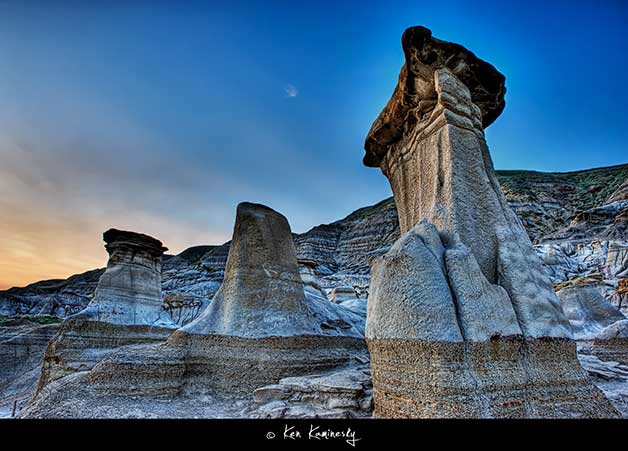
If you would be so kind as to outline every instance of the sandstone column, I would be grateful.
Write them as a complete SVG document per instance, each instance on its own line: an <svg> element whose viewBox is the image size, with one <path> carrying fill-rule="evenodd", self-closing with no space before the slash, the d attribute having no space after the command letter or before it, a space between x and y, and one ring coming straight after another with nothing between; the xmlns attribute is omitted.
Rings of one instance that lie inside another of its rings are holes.
<svg viewBox="0 0 628 451"><path fill-rule="evenodd" d="M161 259L165 249L160 241L144 234L114 229L110 229L102 234L109 257L107 267L100 279L92 301L83 311L66 319L57 335L51 340L44 357L38 391L50 382L77 371L89 370L119 346L165 341L178 326L162 308L161 273Z"/></svg>
<svg viewBox="0 0 628 451"><path fill-rule="evenodd" d="M92 301L80 315L84 317L113 324L176 327L168 314L162 310L161 271L161 261L163 253L167 250L160 241L144 234L114 229L109 229L103 235L109 257L106 272L101 276Z"/></svg>
<svg viewBox="0 0 628 451"><path fill-rule="evenodd" d="M401 40L406 60L392 97L372 127L365 142L365 166L379 167L389 180L398 209L402 236L386 255L373 261L366 336L371 353L377 415L399 417L521 417L612 416L616 413L598 389L592 386L578 363L568 321L526 233L516 215L509 208L496 179L483 132L504 110L505 78L494 67L459 45L434 39L425 27L412 27L405 32Z"/></svg>
<svg viewBox="0 0 628 451"><path fill-rule="evenodd" d="M130 404L149 409L155 399L168 399L174 406L172 412L193 408L205 408L215 399L250 399L255 389L278 382L282 378L320 372L365 362L368 358L363 332L364 316L317 296L306 296L300 275L291 231L285 216L260 204L242 203L238 207L223 283L207 308L198 318L173 333L166 342L122 347L110 353L89 371L73 375L47 385L24 411L23 416L33 418L54 416L81 417L94 413L99 416L100 401L105 395L110 409L105 415L125 415ZM124 318L129 311L119 315L111 303L103 301L120 286L107 280L87 317ZM134 290L142 293L142 302L136 303L135 318L154 318L147 308L147 290ZM89 320L88 323L101 325L110 323ZM64 367L50 365L61 373ZM114 325L126 329L139 326ZM59 353L51 352L49 362Z"/></svg>
<svg viewBox="0 0 628 451"><path fill-rule="evenodd" d="M360 326L361 318L357 314L317 297L306 297L299 270L292 234L287 219L267 206L245 202L238 205L233 235L222 285L206 310L196 319L176 332L168 341L169 346L177 346L184 350L186 362L186 390L191 393L206 390L234 393L250 393L257 387L278 381L282 377L305 374L344 365L350 362L354 356L366 353Z"/></svg>

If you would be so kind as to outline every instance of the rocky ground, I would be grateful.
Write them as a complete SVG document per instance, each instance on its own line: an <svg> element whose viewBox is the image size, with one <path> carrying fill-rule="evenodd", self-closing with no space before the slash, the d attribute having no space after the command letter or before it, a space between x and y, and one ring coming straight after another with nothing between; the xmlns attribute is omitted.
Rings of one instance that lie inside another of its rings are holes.
<svg viewBox="0 0 628 451"><path fill-rule="evenodd" d="M60 319L55 317L42 315L21 315L12 317L0 316L0 379L0 418L11 416L22 407L37 384L41 371L41 362L48 343L59 329Z"/></svg>
<svg viewBox="0 0 628 451"><path fill-rule="evenodd" d="M625 418L628 418L628 365L618 362L603 360L595 355L590 354L591 350L589 344L585 342L580 342L578 348L578 357L581 365L588 372L591 379L596 386L601 389L616 409L620 411Z"/></svg>
<svg viewBox="0 0 628 451"><path fill-rule="evenodd" d="M555 174L527 171L498 171L497 175L509 202L525 226L557 291L582 287L594 290L625 316L628 312L628 165ZM389 198L375 205L363 208L334 223L318 226L305 233L293 235L307 297L325 297L364 316L369 283L369 261L371 257L385 253L399 236L398 216L393 199ZM19 407L39 376L38 367L45 345L58 326L54 324L40 324L38 318L53 318L51 323L82 310L91 300L103 269L97 269L62 280L41 281L23 288L14 288L0 293L0 347L9 361L9 355L28 355L1 369L3 377L11 371L11 384L0 385L0 416L11 416L14 403ZM207 400L207 406L189 410L166 403L154 406L153 416L214 416L305 417L314 415L344 417L371 415L372 392L367 361L350 370L283 379L276 384L258 389L253 398L233 403ZM177 324L184 325L196 318L210 302L222 283L230 242L217 246L195 246L177 255L164 257L162 269L163 307ZM624 414L628 415L628 362L605 361L595 354L588 335L579 345L579 358L594 382ZM128 416L149 416L148 412L129 405ZM100 413L94 412L94 416L107 416L107 403L103 403ZM601 331L603 320L599 327L585 328L591 334ZM580 320L591 324L588 312ZM18 383L14 380L18 373L23 374Z"/></svg>

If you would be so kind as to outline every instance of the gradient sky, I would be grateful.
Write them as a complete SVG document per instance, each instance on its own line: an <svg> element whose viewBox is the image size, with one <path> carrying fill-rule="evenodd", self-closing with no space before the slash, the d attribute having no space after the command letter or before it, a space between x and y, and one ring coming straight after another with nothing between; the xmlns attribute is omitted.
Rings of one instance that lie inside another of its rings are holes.
<svg viewBox="0 0 628 451"><path fill-rule="evenodd" d="M0 289L48 278L66 277L107 263L101 235L109 226L138 231L160 238L174 253L192 245L222 243L230 238L237 203L244 200L265 203L286 215L296 233L333 220L391 195L386 179L377 170L361 166L365 134L392 93L403 59L399 38L406 27L419 24L432 28L435 37L463 44L504 73L507 79L507 106L502 116L486 131L496 168L565 171L627 162L628 8L623 1L507 2L431 1L275 2L135 2L129 1L37 2L0 0Z"/></svg>

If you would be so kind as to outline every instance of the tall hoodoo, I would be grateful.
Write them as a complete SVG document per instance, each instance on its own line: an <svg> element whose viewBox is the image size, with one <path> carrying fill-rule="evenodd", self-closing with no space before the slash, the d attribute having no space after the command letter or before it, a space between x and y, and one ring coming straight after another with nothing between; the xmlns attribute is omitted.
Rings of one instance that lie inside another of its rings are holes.
<svg viewBox="0 0 628 451"><path fill-rule="evenodd" d="M251 203L242 203L238 207L223 283L207 308L198 318L171 334L165 343L121 347L105 355L95 352L101 361L97 366L70 379L54 380L65 376L64 369L51 363L50 384L27 408L24 415L30 417L62 415L80 417L99 410L99 394L107 392L112 411L125 412L131 396L139 404L156 397L171 400L174 409L206 408L211 399L229 397L249 400L255 389L279 382L282 378L302 375L364 363L368 358L364 338L364 320L361 315L318 296L306 296L300 274L292 235L287 218L268 207ZM101 283L85 323L102 326L104 317L119 321L130 311L135 311L132 317L153 320L149 306L150 290L139 290L134 309L120 313L107 300L125 281L111 279ZM128 244L136 244L139 237L127 237L107 246L113 261L105 274L122 261L140 263L150 269L156 269L150 258L161 251L161 243L151 242L150 250L143 247L141 255L128 249ZM72 344L85 338L84 330L74 327ZM132 330L131 326L116 325L112 330ZM53 346L49 352L51 360L60 353ZM127 269L120 268L117 274L127 276ZM94 314L102 320L93 321ZM108 341L117 342L115 335Z"/></svg>
<svg viewBox="0 0 628 451"><path fill-rule="evenodd" d="M327 369L345 365L355 356L365 352L360 316L322 299L306 297L300 274L290 226L284 216L266 206L246 202L238 205L232 241L227 262L223 284L208 307L197 319L175 332L168 342L170 346L182 348L186 356L187 389L194 393L205 390L236 393L249 393L256 388L269 383L274 383L283 377L306 374L315 370Z"/></svg>
<svg viewBox="0 0 628 451"><path fill-rule="evenodd" d="M200 317L182 329L186 333L207 334L217 334L255 338L276 336L321 335L325 336L334 335L361 337L362 333L341 317L339 309L327 302L318 302L307 300L299 271L296 253L289 224L284 216L266 206L245 202L238 205L232 243L230 247L223 283L210 305ZM334 321L343 327L333 327Z"/></svg>
<svg viewBox="0 0 628 451"><path fill-rule="evenodd" d="M372 127L366 139L364 164L380 168L390 182L399 214L402 236L386 255L373 261L366 334L371 353L377 415L383 416L414 417L504 417L580 415L611 416L617 414L601 393L591 385L577 361L570 328L549 280L519 219L507 204L495 176L483 129L492 123L504 110L505 78L494 67L461 46L433 38L429 29L414 26L403 33L402 44L406 60L392 97Z"/></svg>
<svg viewBox="0 0 628 451"><path fill-rule="evenodd" d="M169 316L162 310L161 273L161 261L163 253L167 250L159 240L143 234L118 230L112 228L103 233L103 238L109 257L105 273L101 276L92 301L82 313L82 316L89 316L94 320L118 324L160 326L175 327Z"/></svg>
<svg viewBox="0 0 628 451"><path fill-rule="evenodd" d="M178 326L162 308L161 273L161 261L165 248L159 240L143 234L109 228L103 235L109 258L106 269L100 279L92 301L83 311L66 319L62 325L59 332L50 342L44 357L38 391L51 382L74 372L89 370L112 351L121 346L165 341Z"/></svg>

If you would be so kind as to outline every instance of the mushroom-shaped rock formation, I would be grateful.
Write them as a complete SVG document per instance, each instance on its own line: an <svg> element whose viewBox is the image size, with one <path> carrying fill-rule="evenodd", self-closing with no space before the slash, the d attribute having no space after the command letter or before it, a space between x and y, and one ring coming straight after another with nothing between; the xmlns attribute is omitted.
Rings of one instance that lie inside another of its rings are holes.
<svg viewBox="0 0 628 451"><path fill-rule="evenodd" d="M149 236L133 232L111 229L102 234L109 257L107 267L100 279L93 299L83 311L66 319L57 335L51 340L44 357L38 391L48 383L75 371L82 371L90 369L114 349L126 345L164 341L178 327L162 309L161 274L161 259L165 249L160 241Z"/></svg>
<svg viewBox="0 0 628 451"><path fill-rule="evenodd" d="M504 108L504 75L461 46L434 39L425 27L412 27L403 34L402 44L406 60L393 96L372 127L366 140L364 164L379 167L390 182L399 214L401 237L388 253L372 261L372 276L367 316L366 337L371 356L375 398L375 415L389 417L523 417L614 416L618 414L599 390L592 385L576 359L576 346L560 303L522 225L505 200L496 178L482 129L494 121Z"/></svg>
<svg viewBox="0 0 628 451"><path fill-rule="evenodd" d="M196 319L173 333L165 343L121 347L108 355L89 372L75 374L47 385L23 412L23 416L33 418L62 416L71 417L94 416L117 417L126 415L130 405L137 411L153 412L158 399L166 400L168 407L167 416L189 416L192 411L205 415L219 415L216 399L228 400L226 404L234 404L233 400L253 402L253 391L259 387L277 383L283 378L360 365L369 361L363 333L364 319L362 315L318 296L306 296L300 276L292 235L286 218L268 207L244 202L238 206L233 238L229 252L223 284L206 310ZM98 400L105 395L108 409L102 410ZM223 410L220 415L238 415Z"/></svg>
<svg viewBox="0 0 628 451"><path fill-rule="evenodd" d="M187 373L201 386L234 392L249 392L256 387L277 381L281 378L339 366L348 363L354 355L365 352L361 317L350 310L314 296L306 297L300 275L292 236L288 222L284 216L265 206L251 203L243 203L238 206L232 242L229 253L223 284L208 307L198 318L176 332L169 340L169 344L183 346L186 350ZM192 379L187 386L195 384Z"/></svg>
<svg viewBox="0 0 628 451"><path fill-rule="evenodd" d="M417 122L424 121L437 106L442 95L435 83L434 73L440 69L448 69L469 91L470 100L475 107L473 111L463 110L458 112L472 119L478 118L481 127L485 128L494 122L505 108L505 77L489 63L481 60L463 46L433 38L430 30L421 26L407 28L402 37L402 46L406 61L400 72L398 83L389 102L372 126L365 143L366 154L364 158L364 165L377 168L388 152L390 146L401 140Z"/></svg>
<svg viewBox="0 0 628 451"><path fill-rule="evenodd" d="M167 313L162 310L161 273L161 260L163 253L167 250L160 241L147 235L114 229L109 229L103 235L109 257L107 267L100 279L93 298L87 308L80 313L82 317L104 322L123 325L142 325L164 327L176 327Z"/></svg>

